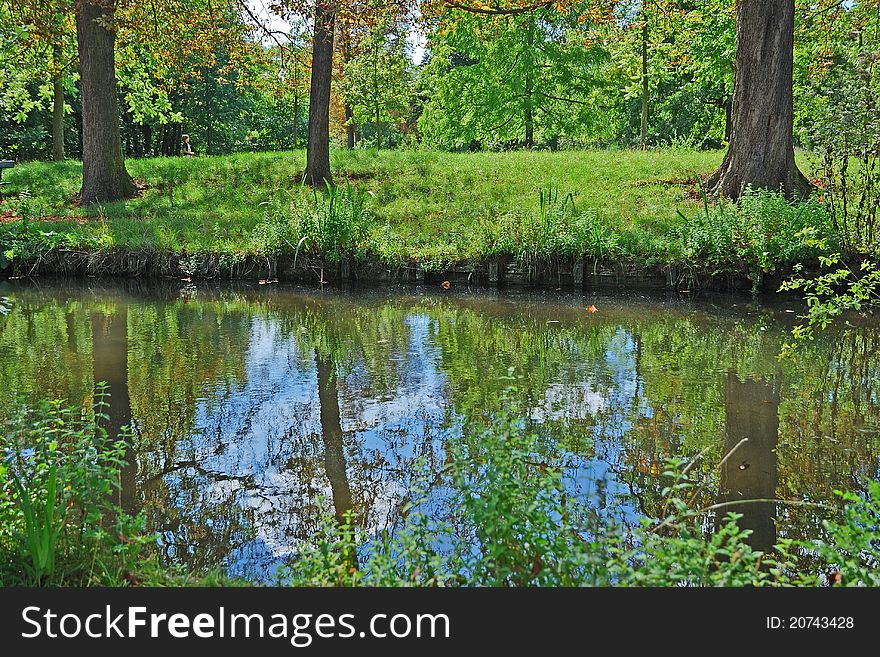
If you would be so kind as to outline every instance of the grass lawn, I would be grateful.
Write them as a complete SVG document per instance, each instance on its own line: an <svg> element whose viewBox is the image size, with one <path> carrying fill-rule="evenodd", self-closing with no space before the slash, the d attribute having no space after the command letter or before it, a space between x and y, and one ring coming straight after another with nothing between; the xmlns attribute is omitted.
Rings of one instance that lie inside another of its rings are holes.
<svg viewBox="0 0 880 657"><path fill-rule="evenodd" d="M422 151L334 150L331 160L337 185L347 182L367 195L368 216L351 247L355 255L374 257L389 263L418 262L429 268L499 254L544 257L576 255L644 263L689 262L706 246L731 252L740 235L681 237L686 218L705 216L703 231L712 231L717 220L706 218L695 179L719 166L722 152L676 149L645 151L627 150L558 152L453 153ZM312 192L298 183L306 155L303 151L206 157L128 160L128 171L146 187L139 198L87 209L75 207L74 198L80 184L81 166L78 162L22 164L8 171L0 211L0 229L10 230L24 216L36 229L62 235L64 248L162 251L176 254L219 253L243 257L267 254L258 225L292 214L292 206L315 203ZM298 235L291 233L285 244L296 243ZM735 261L734 253L722 257Z"/></svg>
<svg viewBox="0 0 880 657"><path fill-rule="evenodd" d="M644 225L675 219L676 209L692 205L685 187L665 185L662 181L687 179L712 170L721 160L720 152L658 151L459 153L338 150L331 155L337 184L346 180L375 194L370 205L379 223L386 223L408 243L436 240L447 241L455 234L467 235L475 226L509 212L537 211L540 191L552 184L563 194L573 193L578 209L593 209L609 222L622 227L634 223ZM193 158L158 158L127 161L128 172L149 187L140 198L86 210L73 207L72 201L80 186L81 167L78 162L23 164L5 173L4 179L11 183L3 193L9 207L11 198L27 189L35 215L87 217L92 221L79 225L78 231L109 231L114 245L195 251L216 248L221 240L245 241L253 227L265 217L265 206L304 192L297 183L306 157L304 151ZM55 229L77 229L74 222Z"/></svg>

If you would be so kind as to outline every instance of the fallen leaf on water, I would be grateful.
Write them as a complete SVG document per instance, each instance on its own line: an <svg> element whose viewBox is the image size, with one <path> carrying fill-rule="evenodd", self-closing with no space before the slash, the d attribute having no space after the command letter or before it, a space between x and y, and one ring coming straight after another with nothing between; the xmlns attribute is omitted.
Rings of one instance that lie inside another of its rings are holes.
<svg viewBox="0 0 880 657"><path fill-rule="evenodd" d="M448 280L444 280L441 284L441 288L445 290L446 290L450 289L451 285L451 284Z"/></svg>
<svg viewBox="0 0 880 657"><path fill-rule="evenodd" d="M532 570L530 574L531 578L536 577L542 571L543 567L542 560L539 554L536 554L533 563Z"/></svg>
<svg viewBox="0 0 880 657"><path fill-rule="evenodd" d="M597 307L594 305L590 305L586 310L590 312L590 313L594 313L598 311Z"/></svg>

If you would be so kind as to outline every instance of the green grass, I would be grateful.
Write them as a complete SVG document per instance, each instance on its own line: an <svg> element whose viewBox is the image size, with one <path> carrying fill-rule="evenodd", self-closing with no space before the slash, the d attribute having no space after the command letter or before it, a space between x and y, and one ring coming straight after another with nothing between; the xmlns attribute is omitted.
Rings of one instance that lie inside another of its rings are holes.
<svg viewBox="0 0 880 657"><path fill-rule="evenodd" d="M694 205L686 199L685 188L660 185L659 180L682 179L710 171L721 161L719 152L661 151L468 153L344 151L333 152L333 169L338 182L348 179L361 188L375 193L373 208L379 223L388 223L408 241L448 238L450 234L467 231L486 218L510 211L537 211L540 190L552 183L565 193L573 192L579 207L594 209L611 222L646 224L675 218L675 209ZM4 175L9 184L3 195L8 199L27 189L32 194L36 205L47 215L106 218L115 245L195 249L214 247L216 240L244 235L264 218L262 203L281 199L298 190L305 157L303 152L263 153L189 159L161 158L127 161L130 174L150 187L141 198L85 210L71 207L80 183L80 163L30 163L18 166ZM95 223L82 230L100 230Z"/></svg>
<svg viewBox="0 0 880 657"><path fill-rule="evenodd" d="M701 257L682 236L689 219L705 212L696 185L685 183L712 171L720 163L722 152L666 149L563 152L449 153L422 151L333 151L332 162L337 185L347 182L367 195L367 225L357 226L358 243L349 245L353 256L377 258L389 264L417 263L436 270L451 263L504 254L522 259L573 256L653 264L680 263ZM253 153L214 157L128 160L128 171L147 187L139 198L86 209L73 205L81 174L80 163L25 163L9 171L0 211L27 218L38 231L53 231L67 248L152 250L177 254L220 253L236 258L267 255L271 251L261 240L273 234L278 244L295 245L302 237L295 229L310 222L295 219L305 206L314 207L314 197L298 183L306 154L301 152ZM721 259L737 270L739 256L732 252ZM552 188L558 202L540 206ZM312 250L327 238L310 240Z"/></svg>

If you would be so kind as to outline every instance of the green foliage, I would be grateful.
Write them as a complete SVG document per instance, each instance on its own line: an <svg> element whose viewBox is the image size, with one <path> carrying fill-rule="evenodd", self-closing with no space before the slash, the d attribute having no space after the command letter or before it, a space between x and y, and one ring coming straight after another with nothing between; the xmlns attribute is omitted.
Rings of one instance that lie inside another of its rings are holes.
<svg viewBox="0 0 880 657"><path fill-rule="evenodd" d="M839 568L844 583L877 585L876 568L880 554L876 535L879 519L880 484L872 483L866 496L846 495L847 505L843 522L826 521L827 537L812 542L783 540L770 555L749 547L750 531L738 528L739 513L729 513L714 531L706 529L706 510L692 508L688 502L695 485L683 460L671 460L663 476L669 480L663 521L647 519L630 529L584 508L567 496L561 470L554 466L553 448L517 416L515 398L507 396L508 409L491 419L474 417L448 447L450 456L444 472L453 493L450 516L444 522L430 521L419 508L424 502L418 487L405 509L405 522L392 533L385 529L373 537L350 516L340 525L328 514L318 533L279 577L279 584L321 586L610 586L815 586L824 582L818 568ZM809 552L812 566L798 560Z"/></svg>
<svg viewBox="0 0 880 657"><path fill-rule="evenodd" d="M792 341L784 347L783 356L789 355L805 341L813 340L816 329L823 330L847 311L864 312L880 302L880 273L876 260L869 258L862 259L857 266L853 266L839 253L830 253L819 257L822 269L816 274L805 273L803 267L796 266L793 275L781 285L780 291L799 290L803 294L807 307L806 313L801 318L806 322L796 325L792 330ZM816 237L813 231L807 229L801 234L804 243L828 252L826 240Z"/></svg>
<svg viewBox="0 0 880 657"><path fill-rule="evenodd" d="M30 492L14 470L10 472L12 484L19 503L24 521L26 538L24 550L30 560L29 574L33 583L40 584L46 576L50 578L54 575L57 542L65 521L63 508L59 508L59 500L56 489L58 466L50 465L44 497L32 499Z"/></svg>
<svg viewBox="0 0 880 657"><path fill-rule="evenodd" d="M830 583L846 586L880 586L880 493L880 481L870 481L864 493L839 493L845 505L842 517L836 521L825 521L827 539L822 541L804 541L801 547L813 553L823 562L827 564L832 579Z"/></svg>
<svg viewBox="0 0 880 657"><path fill-rule="evenodd" d="M489 253L512 255L520 261L531 263L551 260L558 257L585 256L599 261L613 253L616 245L616 237L610 229L606 227L593 210L577 211L573 193L564 194L561 198L559 188L551 183L546 188L539 191L539 205L536 213L508 213L502 216L498 222L487 221L485 227L486 237Z"/></svg>
<svg viewBox="0 0 880 657"><path fill-rule="evenodd" d="M269 211L267 219L257 225L252 235L252 242L257 253L276 257L285 253L298 256L303 247L335 263L356 254L366 226L370 219L366 193L347 183L343 186L330 186L325 190L313 192L311 198L297 194L288 208L276 207Z"/></svg>
<svg viewBox="0 0 880 657"><path fill-rule="evenodd" d="M502 255L528 262L578 257L641 267L674 266L688 270L697 281L715 274L749 275L757 282L769 271L778 271L796 262L812 263L818 251L802 244L797 232L811 226L832 245L836 244L826 204L814 199L797 206L772 193L749 192L738 205L714 205L692 198L696 178L716 167L721 154L693 150L481 153L456 154L425 151L355 151L333 151L333 162L341 185L325 195L299 185L295 154L243 154L223 157L163 158L130 161L129 169L149 185L143 197L94 209L71 209L66 206L78 185L79 165L72 163L19 165L6 174L14 193L30 190L27 195L7 201L12 211L27 215L33 221L0 223L0 253L26 271L53 248L84 252L135 251L175 255L184 262L208 255L231 267L249 257L272 258L309 253L336 260L355 255L395 266L419 264L425 269L440 270L452 264Z"/></svg>
<svg viewBox="0 0 880 657"><path fill-rule="evenodd" d="M814 200L799 202L788 201L780 192L747 189L737 205L722 200L716 205L710 206L702 186L703 212L691 218L681 215L683 221L670 231L670 247L682 246L681 256L684 261L704 263L716 273L747 271L757 289L764 274L774 272L777 267L815 260L819 252L815 244L805 244L801 238L804 229L830 238L832 234L829 217L825 206Z"/></svg>
<svg viewBox="0 0 880 657"><path fill-rule="evenodd" d="M371 145L377 148L396 146L407 127L410 105L414 90L414 68L405 51L405 35L385 24L379 24L371 30L370 35L359 44L360 51L344 65L345 80L342 86L342 96L352 113L351 124L357 128L362 137L368 137Z"/></svg>
<svg viewBox="0 0 880 657"><path fill-rule="evenodd" d="M448 12L448 22L429 36L430 60L422 71L422 87L430 88L431 92L419 121L419 128L427 144L444 148L469 148L475 141L482 147L499 148L520 145L530 148L536 144L558 145L561 138L580 141L603 136L609 82L598 75L608 55L598 44L590 44L571 21L552 10L542 9L516 17L488 19L463 12Z"/></svg>
<svg viewBox="0 0 880 657"><path fill-rule="evenodd" d="M103 417L100 405L90 419L79 409L62 407L59 402L43 402L34 406L18 405L5 426L2 447L4 462L0 471L6 483L0 502L0 551L4 555L0 578L5 584L55 585L61 583L119 583L149 539L137 535L140 521L126 516L112 506L111 498L124 451L124 442L111 443L96 422Z"/></svg>

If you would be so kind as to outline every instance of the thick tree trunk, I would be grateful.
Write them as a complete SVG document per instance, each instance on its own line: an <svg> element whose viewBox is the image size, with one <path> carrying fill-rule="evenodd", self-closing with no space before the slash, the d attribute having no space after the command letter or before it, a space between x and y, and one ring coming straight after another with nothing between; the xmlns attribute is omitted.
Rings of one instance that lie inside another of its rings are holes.
<svg viewBox="0 0 880 657"><path fill-rule="evenodd" d="M54 161L59 162L65 160L64 135L64 96L62 80L61 49L60 45L54 45L53 50L53 103L51 128L52 138L52 155Z"/></svg>
<svg viewBox="0 0 880 657"><path fill-rule="evenodd" d="M716 518L716 524L721 526L728 511L743 514L738 523L740 529L753 531L746 541L753 549L768 552L772 551L777 539L775 522L776 502L745 502L749 500L772 500L776 498L778 471L776 451L778 443L778 408L780 400L780 386L773 381L749 380L740 381L734 373L728 373L725 383L725 455L735 448L743 439L748 439L722 464L721 485L718 497L718 503L741 502L721 511Z"/></svg>
<svg viewBox="0 0 880 657"><path fill-rule="evenodd" d="M731 137L732 127L732 96L728 96L724 102L725 122L724 141L729 143Z"/></svg>
<svg viewBox="0 0 880 657"><path fill-rule="evenodd" d="M333 48L335 17L335 9L331 2L319 0L316 6L313 45L309 111L307 162L304 178L306 183L313 187L321 188L332 184L329 155L329 114L333 59Z"/></svg>
<svg viewBox="0 0 880 657"><path fill-rule="evenodd" d="M793 64L794 0L738 0L735 75L729 148L720 168L709 178L709 184L715 194L733 199L738 199L747 186L783 191L790 197L809 195L811 185L795 164L792 136L793 124L792 74Z"/></svg>
<svg viewBox="0 0 880 657"><path fill-rule="evenodd" d="M115 32L112 26L114 11L103 8L93 0L82 0L77 6L76 18L77 38L80 63L80 80L82 100L83 128L83 184L80 195L80 202L86 204L119 200L131 195L135 190L135 186L125 168L120 133L115 70Z"/></svg>

